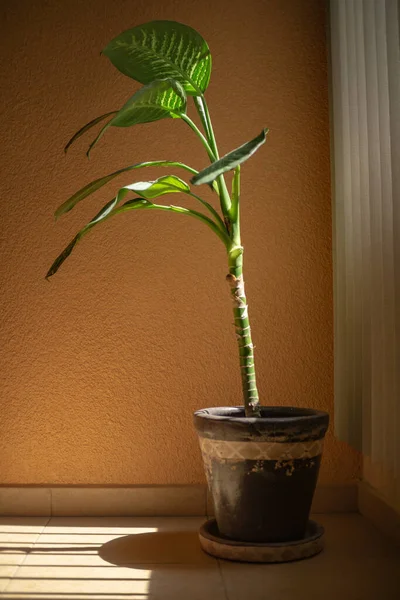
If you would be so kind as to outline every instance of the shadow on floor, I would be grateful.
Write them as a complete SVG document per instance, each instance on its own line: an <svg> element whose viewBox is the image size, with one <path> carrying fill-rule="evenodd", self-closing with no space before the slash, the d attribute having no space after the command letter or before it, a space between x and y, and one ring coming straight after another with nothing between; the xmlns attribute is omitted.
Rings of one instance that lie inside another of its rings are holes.
<svg viewBox="0 0 400 600"><path fill-rule="evenodd" d="M205 554L200 547L197 532L189 531L160 531L149 533L137 534L120 537L104 544L99 550L99 556L105 561L117 566L129 566L140 569L148 568L148 564L155 565L177 564L182 565L208 565L215 562L213 558Z"/></svg>

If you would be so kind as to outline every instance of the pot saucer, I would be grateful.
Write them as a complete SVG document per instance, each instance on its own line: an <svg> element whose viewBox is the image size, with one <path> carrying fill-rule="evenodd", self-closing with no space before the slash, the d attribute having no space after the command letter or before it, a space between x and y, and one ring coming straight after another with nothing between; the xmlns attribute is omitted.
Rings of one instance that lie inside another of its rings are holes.
<svg viewBox="0 0 400 600"><path fill-rule="evenodd" d="M266 563L276 563L294 561L311 557L322 551L324 544L324 528L319 524L314 521L309 520L306 532L304 539L279 543L263 543L241 542L232 540L221 535L218 530L217 524L215 519L210 519L204 523L200 529L199 534L200 543L203 550L214 557L234 561L243 562Z"/></svg>

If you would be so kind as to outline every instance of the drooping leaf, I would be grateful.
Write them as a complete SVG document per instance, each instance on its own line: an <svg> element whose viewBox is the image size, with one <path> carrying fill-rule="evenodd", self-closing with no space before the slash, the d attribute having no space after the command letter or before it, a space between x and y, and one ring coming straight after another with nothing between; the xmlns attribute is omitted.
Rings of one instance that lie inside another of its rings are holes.
<svg viewBox="0 0 400 600"><path fill-rule="evenodd" d="M219 228L215 222L204 214L194 210L174 205L162 205L153 203L147 200L144 200L140 203L136 203L135 200L129 200L114 210L116 215L117 214L134 209L151 209L183 214L193 217L201 221L209 227L221 240L227 249L231 246L231 240L227 232Z"/></svg>
<svg viewBox="0 0 400 600"><path fill-rule="evenodd" d="M46 279L48 279L56 273L60 267L69 256L79 241L96 225L115 214L114 210L118 202L118 196L107 203L105 205L93 219L83 227L55 260L46 275ZM132 203L137 202L137 203L146 202L141 198L132 199Z"/></svg>
<svg viewBox="0 0 400 600"><path fill-rule="evenodd" d="M162 167L166 166L183 168L193 174L197 174L196 170L180 162L174 161L146 161L148 162L137 163L118 170L110 174L95 180L83 187L61 205L58 208L55 213L55 217L58 218L72 209L78 203L105 185L110 181L119 175L125 172L140 168L153 167Z"/></svg>
<svg viewBox="0 0 400 600"><path fill-rule="evenodd" d="M116 205L118 199L114 198L108 202L90 222L83 227L52 264L46 275L46 279L55 274L64 261L68 258L75 246L84 235L89 232L92 227L106 218L107 218Z"/></svg>
<svg viewBox="0 0 400 600"><path fill-rule="evenodd" d="M91 128L99 123L108 117L117 113L119 111L113 111L102 115L96 118L85 125L78 131L74 135L69 141L64 148L64 152L67 152L68 148L81 136L87 131Z"/></svg>
<svg viewBox="0 0 400 600"><path fill-rule="evenodd" d="M124 74L143 84L147 84L157 79L172 78L181 83L188 94L195 95L203 93L206 89L210 80L211 68L211 54L207 44L200 34L187 25L172 21L152 21L125 31L113 39L103 51L115 67Z"/></svg>
<svg viewBox="0 0 400 600"><path fill-rule="evenodd" d="M268 129L264 129L257 137L234 150L210 165L191 178L191 183L195 185L208 184L214 181L219 176L226 172L234 169L253 155L265 142Z"/></svg>
<svg viewBox="0 0 400 600"><path fill-rule="evenodd" d="M128 186L120 189L116 197L109 201L93 219L88 224L83 227L52 264L46 275L47 280L57 272L61 266L70 255L77 244L94 226L109 218L133 209L153 209L189 215L205 223L221 240L227 248L231 245L231 241L228 235L223 231L207 216L194 210L185 208L178 206L153 204L150 200L141 197L128 200L121 206L117 206L120 201L131 191L133 186ZM170 192L162 192L157 195L162 195Z"/></svg>
<svg viewBox="0 0 400 600"><path fill-rule="evenodd" d="M139 194L143 198L150 200L166 194L173 193L182 192L186 193L190 191L189 185L178 177L171 175L161 177L154 181L138 182L125 186L119 191L119 193L124 190L132 191Z"/></svg>
<svg viewBox="0 0 400 600"><path fill-rule="evenodd" d="M172 79L159 79L144 86L134 94L105 126L100 131L98 135L90 145L87 155L89 156L91 151L106 131L110 126L123 127L128 127L136 124L152 122L165 118L178 118L186 112L186 94L181 84Z"/></svg>
<svg viewBox="0 0 400 600"><path fill-rule="evenodd" d="M190 188L188 184L177 176L170 175L161 177L154 181L137 182L123 187L118 191L117 198L117 202L119 205L127 193L131 191L136 193L146 200L151 200L167 194L176 193L185 193L198 200L209 210L216 220L214 221L215 227L226 234L225 226L220 216L212 206L201 198L190 192ZM181 209L185 211L188 209Z"/></svg>

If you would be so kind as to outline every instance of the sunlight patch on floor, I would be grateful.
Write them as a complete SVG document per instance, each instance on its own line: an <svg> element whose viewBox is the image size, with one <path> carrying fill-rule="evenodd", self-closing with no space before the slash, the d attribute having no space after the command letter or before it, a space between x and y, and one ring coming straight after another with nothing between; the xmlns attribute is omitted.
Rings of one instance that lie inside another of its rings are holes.
<svg viewBox="0 0 400 600"><path fill-rule="evenodd" d="M344 600L400 600L400 551L359 514L316 515L326 529L326 547L323 553L311 559L292 563L272 565L241 564L215 560L201 551L197 532L204 519L192 517L150 518L55 517L50 519L37 517L31 518L0 517L0 597L5 600L17 599L70 600L77 599L128 600L289 600Z"/></svg>

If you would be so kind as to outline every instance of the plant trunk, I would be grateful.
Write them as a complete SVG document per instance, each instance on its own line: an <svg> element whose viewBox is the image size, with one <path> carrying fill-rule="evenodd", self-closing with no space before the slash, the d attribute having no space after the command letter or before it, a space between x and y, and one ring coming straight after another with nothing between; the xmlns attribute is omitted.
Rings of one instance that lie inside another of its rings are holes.
<svg viewBox="0 0 400 600"><path fill-rule="evenodd" d="M248 313L248 307L245 294L243 276L243 257L241 253L239 256L229 260L229 273L227 276L227 280L230 286L233 303L234 323L239 352L240 365L243 393L245 412L245 417L257 417L261 416L260 412L254 360L254 347L252 342L251 331Z"/></svg>

